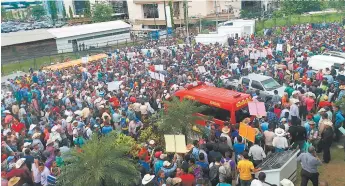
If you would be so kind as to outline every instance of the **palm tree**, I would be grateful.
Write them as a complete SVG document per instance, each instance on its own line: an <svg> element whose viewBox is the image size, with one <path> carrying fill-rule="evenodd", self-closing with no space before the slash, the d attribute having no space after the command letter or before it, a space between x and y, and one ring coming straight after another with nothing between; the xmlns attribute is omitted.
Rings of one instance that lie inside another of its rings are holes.
<svg viewBox="0 0 345 186"><path fill-rule="evenodd" d="M185 99L182 101L175 97L173 97L171 101L163 103L166 105L166 111L162 111L163 113L160 122L157 122L159 130L164 134L184 134L188 139L195 130L191 130L196 127L198 130L203 131L203 127L199 125L196 125L196 121L206 119L200 116L194 114L199 113L205 110L205 106L197 106L197 103L193 101Z"/></svg>
<svg viewBox="0 0 345 186"><path fill-rule="evenodd" d="M114 132L110 133L110 134L99 139L95 136L84 145L81 149L81 152L74 148L68 156L72 157L67 165L62 167L61 174L57 179L58 185L63 185L84 186L88 185L97 186L107 186L120 185L124 186L136 184L140 178L140 174L136 167L135 163L131 159L126 156L131 147L125 145L117 146L114 142L119 136Z"/></svg>

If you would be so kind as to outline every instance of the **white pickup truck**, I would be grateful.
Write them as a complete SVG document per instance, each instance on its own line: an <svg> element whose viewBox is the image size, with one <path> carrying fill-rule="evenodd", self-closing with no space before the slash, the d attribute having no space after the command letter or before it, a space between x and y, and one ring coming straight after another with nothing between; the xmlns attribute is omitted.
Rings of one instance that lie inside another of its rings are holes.
<svg viewBox="0 0 345 186"><path fill-rule="evenodd" d="M284 92L284 91L286 87L279 84L276 80L269 76L262 75L253 73L243 76L238 80L236 79L229 80L231 79L225 80L224 79L224 83L225 87L230 87L234 89L236 89L240 83L242 85L248 86L248 89L255 93L256 90L260 90L260 96L266 101L270 100L274 94L274 90L278 90L278 95L283 96Z"/></svg>

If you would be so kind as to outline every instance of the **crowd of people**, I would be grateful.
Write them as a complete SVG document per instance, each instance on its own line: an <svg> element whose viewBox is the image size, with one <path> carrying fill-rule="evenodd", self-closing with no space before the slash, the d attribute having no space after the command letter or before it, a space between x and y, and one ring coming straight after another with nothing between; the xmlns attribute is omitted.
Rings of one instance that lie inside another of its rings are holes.
<svg viewBox="0 0 345 186"><path fill-rule="evenodd" d="M149 117L164 107L164 102L170 99L176 90L183 89L186 84L196 81L203 81L209 85L226 88L223 80L227 77L242 76L243 72L264 74L273 77L279 82L287 86L284 96L276 92L272 99L266 103L267 116L257 116L253 119L247 118L243 121L257 130L254 144L239 136L239 125L230 125L226 120L223 127L209 121L207 127L210 131L204 138L187 145L185 154L165 154L164 149L156 148L153 140L147 142L137 157L141 166L142 185L167 186L180 185L186 186L201 185L216 185L220 183L232 184L236 182L242 186L261 186L267 176L256 167L271 153L277 153L292 149L299 149L301 154L298 158L302 165L302 186L306 186L309 180L318 185L317 166L331 161L330 148L334 140L339 141L342 134L340 130L344 122L344 114L336 103L345 96L344 66L321 69L316 74L308 65L308 59L312 56L327 51L345 51L345 30L340 24L326 24L320 28L314 28L310 25L298 25L280 28L282 33L273 33L261 37L252 35L241 38L230 38L227 46L216 44L205 45L198 43L191 46L179 45L174 38L148 42L144 45L118 49L106 59L90 62L78 67L71 67L54 71L42 70L8 80L6 84L7 91L1 101L2 110L1 137L2 185L49 185L58 177L64 164L62 153L72 148L80 148L96 134L99 138L113 131L119 132L137 138L143 128L147 127ZM151 78L149 71L155 71L154 65L163 65L165 69L159 72L165 75L164 81ZM254 100L261 101L260 92L253 92L241 85L235 90L251 94ZM121 81L121 85L113 90L109 90L107 82ZM268 48L273 52L256 58L254 54ZM204 66L208 73L202 73L197 70L199 66ZM277 44L283 44L283 51L275 51ZM323 152L323 160L318 159L317 152ZM141 49L154 49L144 54ZM253 180L253 173L257 172L258 178Z"/></svg>

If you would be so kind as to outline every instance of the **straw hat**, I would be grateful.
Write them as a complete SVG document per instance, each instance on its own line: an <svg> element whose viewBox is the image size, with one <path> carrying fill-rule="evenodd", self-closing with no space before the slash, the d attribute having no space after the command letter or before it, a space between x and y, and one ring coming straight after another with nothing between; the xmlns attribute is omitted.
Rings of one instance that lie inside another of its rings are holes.
<svg viewBox="0 0 345 186"><path fill-rule="evenodd" d="M155 175L146 174L143 178L142 180L142 184L145 185L154 179Z"/></svg>
<svg viewBox="0 0 345 186"><path fill-rule="evenodd" d="M190 144L189 143L186 147L187 151L189 151L193 149L194 147L194 145Z"/></svg>
<svg viewBox="0 0 345 186"><path fill-rule="evenodd" d="M155 141L154 140L150 140L149 143L150 145L154 145L155 143Z"/></svg>
<svg viewBox="0 0 345 186"><path fill-rule="evenodd" d="M5 110L3 113L7 114L11 114L12 113L8 110Z"/></svg>
<svg viewBox="0 0 345 186"><path fill-rule="evenodd" d="M245 118L242 122L246 124L249 124L251 120L250 118Z"/></svg>
<svg viewBox="0 0 345 186"><path fill-rule="evenodd" d="M166 182L167 184L172 186L182 182L182 179L178 177L172 178L168 177L170 178L167 178Z"/></svg>
<svg viewBox="0 0 345 186"><path fill-rule="evenodd" d="M310 124L308 125L315 125L315 123L316 122L312 121L307 122Z"/></svg>
<svg viewBox="0 0 345 186"><path fill-rule="evenodd" d="M286 73L290 75L292 73L288 70L286 70Z"/></svg>
<svg viewBox="0 0 345 186"><path fill-rule="evenodd" d="M294 186L293 182L292 182L289 180L284 178L281 182L280 180L280 184L283 186Z"/></svg>
<svg viewBox="0 0 345 186"><path fill-rule="evenodd" d="M323 108L322 108L317 112L322 113L320 112L325 112L327 111Z"/></svg>
<svg viewBox="0 0 345 186"><path fill-rule="evenodd" d="M280 128L276 128L275 131L275 135L281 137L285 135L285 130Z"/></svg>
<svg viewBox="0 0 345 186"><path fill-rule="evenodd" d="M46 143L46 147L47 146L50 144L54 143L55 142L51 139L48 139Z"/></svg>
<svg viewBox="0 0 345 186"><path fill-rule="evenodd" d="M340 88L338 89L345 90L345 85L342 85L338 87Z"/></svg>
<svg viewBox="0 0 345 186"><path fill-rule="evenodd" d="M31 143L32 142L25 142L24 144L24 148L30 147Z"/></svg>
<svg viewBox="0 0 345 186"><path fill-rule="evenodd" d="M228 126L224 126L222 129L222 132L225 133L229 133L230 131L229 127Z"/></svg>
<svg viewBox="0 0 345 186"><path fill-rule="evenodd" d="M18 160L17 161L15 165L17 169L21 167L25 162L26 158L21 158Z"/></svg>
<svg viewBox="0 0 345 186"><path fill-rule="evenodd" d="M9 185L7 186L13 186L19 182L20 178L21 177L17 177L15 176L13 177L9 180L7 184Z"/></svg>
<svg viewBox="0 0 345 186"><path fill-rule="evenodd" d="M34 133L32 137L32 139L36 139L41 137L39 136L42 134L38 133Z"/></svg>
<svg viewBox="0 0 345 186"><path fill-rule="evenodd" d="M35 124L31 124L29 128L30 131L34 129L37 125Z"/></svg>

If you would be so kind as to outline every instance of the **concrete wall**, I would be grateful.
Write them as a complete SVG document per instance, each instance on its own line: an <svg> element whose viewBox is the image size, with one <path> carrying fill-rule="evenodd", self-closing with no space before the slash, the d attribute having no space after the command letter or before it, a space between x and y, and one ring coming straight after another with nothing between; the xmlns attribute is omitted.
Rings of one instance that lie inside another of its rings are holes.
<svg viewBox="0 0 345 186"><path fill-rule="evenodd" d="M52 55L57 54L57 49L55 39L48 39L46 40L39 41L35 42L32 42L14 45L1 47L1 62L5 64L6 63L25 60L40 57Z"/></svg>
<svg viewBox="0 0 345 186"><path fill-rule="evenodd" d="M235 37L237 33L238 35L238 37L242 37L244 34L244 28L242 27L226 26L222 26L218 28L218 33L222 35L227 35L229 37Z"/></svg>
<svg viewBox="0 0 345 186"><path fill-rule="evenodd" d="M77 41L77 45L82 44L86 45L86 49L92 46L96 48L105 46L110 45L115 45L119 43L131 42L130 41L130 34L129 32L127 33L115 35L104 37L86 40L78 41L78 38L81 38L94 36L111 33L115 33L114 29L113 31L109 31L100 33L96 33L84 35L77 36L73 37L61 38L56 39L56 45L59 52L59 53L72 52L73 52L73 49L72 40L76 39ZM69 40L71 41L69 44Z"/></svg>

